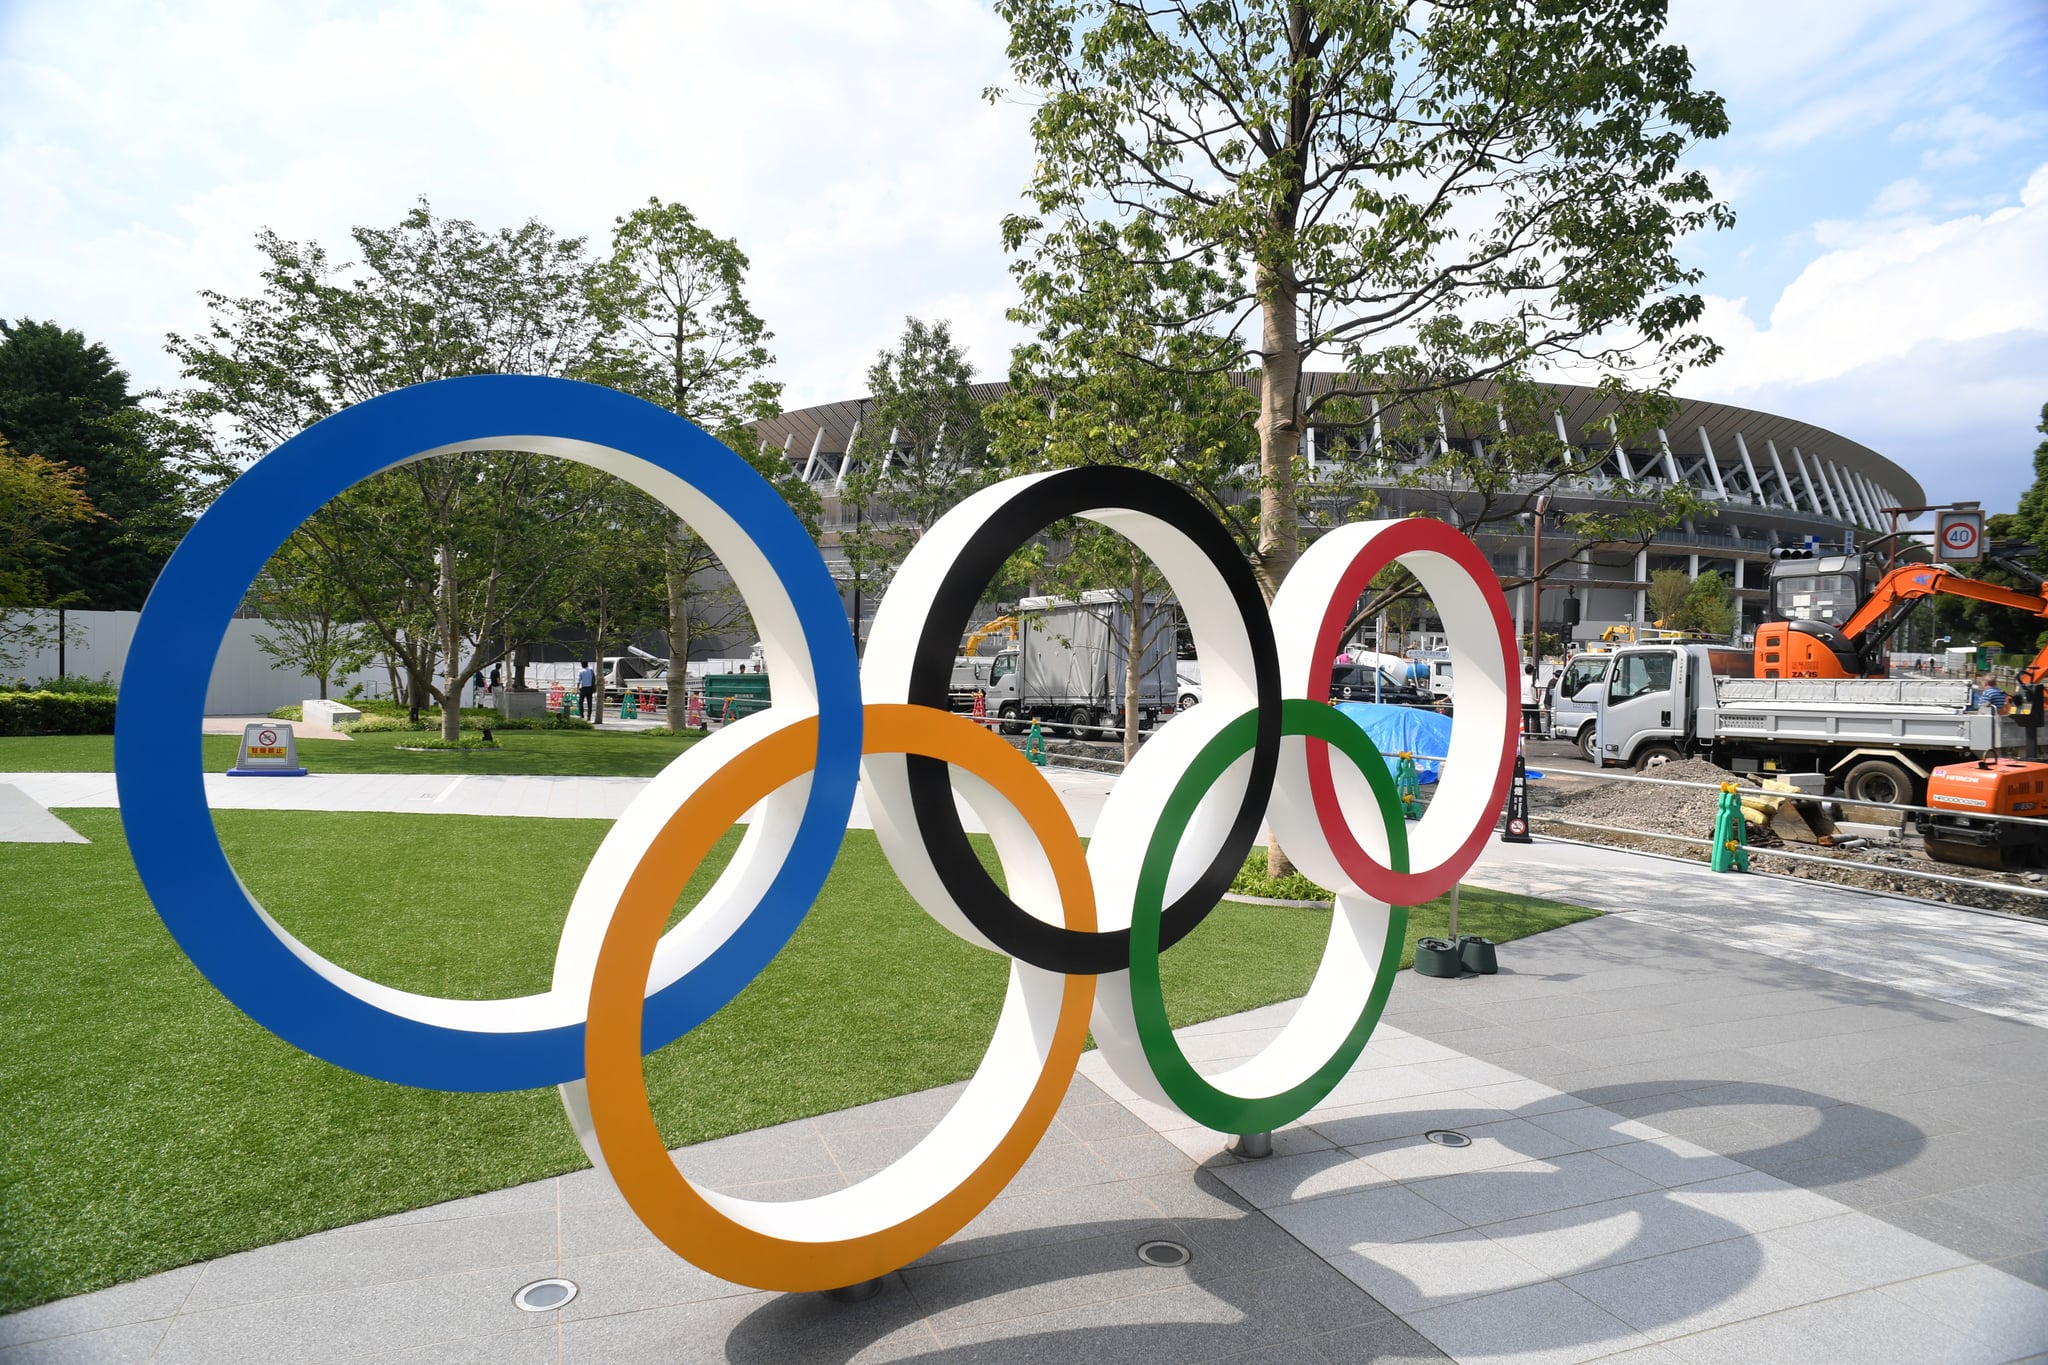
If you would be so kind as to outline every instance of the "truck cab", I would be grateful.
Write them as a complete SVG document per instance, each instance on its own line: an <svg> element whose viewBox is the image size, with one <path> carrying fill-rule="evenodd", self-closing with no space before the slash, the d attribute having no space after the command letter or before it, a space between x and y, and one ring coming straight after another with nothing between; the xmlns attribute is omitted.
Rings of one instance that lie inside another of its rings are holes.
<svg viewBox="0 0 2048 1365"><path fill-rule="evenodd" d="M1550 678L1546 699L1550 737L1575 743L1587 760L1597 762L1600 756L1596 736L1601 697L1614 656L1610 653L1581 653Z"/></svg>
<svg viewBox="0 0 2048 1365"><path fill-rule="evenodd" d="M1643 646L1622 650L1611 656L1596 720L1599 762L1604 766L1643 766L1678 757L1686 750L1693 730L1688 651L1685 646Z"/></svg>

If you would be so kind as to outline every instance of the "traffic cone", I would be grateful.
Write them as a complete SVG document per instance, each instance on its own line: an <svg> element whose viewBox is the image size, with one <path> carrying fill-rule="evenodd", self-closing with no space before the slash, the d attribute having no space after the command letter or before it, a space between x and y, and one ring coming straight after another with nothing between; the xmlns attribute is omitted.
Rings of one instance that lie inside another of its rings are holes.
<svg viewBox="0 0 2048 1365"><path fill-rule="evenodd" d="M1746 822L1743 816L1738 785L1727 781L1721 787L1714 834L1711 867L1714 872L1749 871Z"/></svg>

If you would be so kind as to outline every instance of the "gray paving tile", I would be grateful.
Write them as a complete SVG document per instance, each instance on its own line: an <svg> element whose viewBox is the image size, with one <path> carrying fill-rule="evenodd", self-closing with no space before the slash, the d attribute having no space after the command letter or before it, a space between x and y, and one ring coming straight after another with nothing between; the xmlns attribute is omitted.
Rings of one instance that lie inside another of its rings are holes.
<svg viewBox="0 0 2048 1365"><path fill-rule="evenodd" d="M284 1299L269 1299L179 1315L170 1326L154 1359L164 1365L229 1365L233 1362L327 1361L552 1326L554 1314L524 1314L512 1304L511 1294L523 1284L555 1274L557 1262L551 1255L546 1261Z"/></svg>
<svg viewBox="0 0 2048 1365"><path fill-rule="evenodd" d="M1751 1172L1669 1190L1666 1195L1674 1202L1710 1213L1748 1232L1763 1232L1841 1214L1842 1207L1826 1197L1801 1189L1761 1173Z"/></svg>
<svg viewBox="0 0 2048 1365"><path fill-rule="evenodd" d="M1418 1311L1547 1281L1550 1277L1478 1230L1465 1229L1402 1242L1360 1244L1355 1250L1332 1254L1331 1263L1337 1270L1396 1313L1410 1319Z"/></svg>
<svg viewBox="0 0 2048 1365"><path fill-rule="evenodd" d="M1841 1274L1859 1288L1868 1288L1955 1268L1970 1263L1967 1256L1863 1213L1854 1212L1780 1228L1761 1235L1767 1240L1786 1247Z"/></svg>
<svg viewBox="0 0 2048 1365"><path fill-rule="evenodd" d="M179 1268L87 1294L64 1299L0 1317L0 1347L150 1321L168 1319L184 1301L205 1270L203 1264Z"/></svg>
<svg viewBox="0 0 2048 1365"><path fill-rule="evenodd" d="M1378 1188L1273 1208L1268 1216L1312 1250L1328 1257L1363 1244L1386 1244L1462 1230L1464 1223L1404 1186L1390 1184Z"/></svg>
<svg viewBox="0 0 2048 1365"><path fill-rule="evenodd" d="M1667 1188L1699 1183L1741 1173L1741 1165L1706 1148L1678 1137L1663 1136L1600 1148L1602 1157Z"/></svg>
<svg viewBox="0 0 2048 1365"><path fill-rule="evenodd" d="M2034 1352L2048 1342L2048 1291L1985 1265L1974 1265L1884 1287L1880 1292L2011 1356Z"/></svg>
<svg viewBox="0 0 2048 1365"><path fill-rule="evenodd" d="M1028 1247L1088 1239L1100 1235L1104 1225L1149 1225L1174 1217L1234 1217L1243 1211L1242 1207L1194 1189L1184 1176L1162 1181L1180 1197L1168 1209L1147 1194L1146 1181L1121 1181L1110 1184L1006 1194L998 1198L944 1244L925 1255L917 1264L926 1265L1010 1252Z"/></svg>
<svg viewBox="0 0 2048 1365"><path fill-rule="evenodd" d="M918 1306L896 1276L890 1276L878 1296L860 1303L841 1304L816 1294L749 1294L668 1307L564 1322L559 1330L563 1365L614 1365L625 1361L658 1360L667 1365L782 1365L786 1362L832 1362L836 1365L893 1359L932 1350L933 1339L918 1321Z"/></svg>
<svg viewBox="0 0 2048 1365"><path fill-rule="evenodd" d="M1478 1226L1574 1206L1598 1203L1658 1188L1651 1180L1592 1153L1570 1153L1545 1161L1532 1161L1476 1172L1417 1182L1409 1187L1469 1225Z"/></svg>
<svg viewBox="0 0 2048 1365"><path fill-rule="evenodd" d="M1685 1365L1866 1365L1862 1361L1842 1353L1828 1343L1796 1327L1785 1312L1676 1337L1662 1343L1663 1348Z"/></svg>
<svg viewBox="0 0 2048 1365"><path fill-rule="evenodd" d="M1311 1262L1279 1270L1173 1287L1154 1293L1103 1300L1049 1317L984 1322L954 1330L939 1329L948 1361L1040 1361L1109 1360L1180 1365L1184 1362L1229 1359L1283 1344L1299 1343L1391 1320L1388 1311L1321 1263Z"/></svg>
<svg viewBox="0 0 2048 1365"><path fill-rule="evenodd" d="M1040 1245L969 1259L914 1265L901 1272L934 1329L942 1334L981 1324L1076 1309L1085 1305L1163 1290L1194 1281L1195 1267L1166 1268L1144 1264L1136 1256L1136 1247L1148 1240L1180 1240L1179 1227L1163 1222L1123 1227L1108 1235L1050 1245Z"/></svg>
<svg viewBox="0 0 2048 1365"><path fill-rule="evenodd" d="M151 1359L166 1330L166 1322L143 1322L94 1329L78 1333L30 1340L0 1349L0 1365L143 1365Z"/></svg>
<svg viewBox="0 0 2048 1365"><path fill-rule="evenodd" d="M551 1331L517 1331L457 1341L442 1341L423 1347L360 1358L375 1365L556 1365L559 1349L556 1333Z"/></svg>
<svg viewBox="0 0 2048 1365"><path fill-rule="evenodd" d="M1440 1350L1400 1319L1392 1318L1310 1338L1310 1344L1326 1365L1436 1365L1449 1359Z"/></svg>
<svg viewBox="0 0 2048 1365"><path fill-rule="evenodd" d="M1725 1219L1673 1200L1662 1190L1594 1204L1578 1206L1486 1226L1485 1233L1519 1258L1558 1278L1752 1234Z"/></svg>
<svg viewBox="0 0 2048 1365"><path fill-rule="evenodd" d="M210 1261L181 1309L187 1315L224 1307L481 1270L499 1266L551 1262L557 1258L557 1218L553 1208L429 1222L364 1224Z"/></svg>
<svg viewBox="0 0 2048 1365"><path fill-rule="evenodd" d="M565 1322L744 1295L753 1291L709 1275L656 1241L649 1235L646 1245L635 1249L564 1258L559 1273L578 1285L577 1297L559 1311Z"/></svg>
<svg viewBox="0 0 2048 1365"><path fill-rule="evenodd" d="M1403 1137L1416 1137L1434 1128L1459 1129L1501 1122L1518 1115L1500 1107L1471 1102L1470 1092L1454 1092L1447 1096L1379 1101L1312 1110L1306 1120L1315 1132L1332 1144L1352 1148Z"/></svg>
<svg viewBox="0 0 2048 1365"><path fill-rule="evenodd" d="M869 1128L892 1128L917 1123L934 1124L951 1110L968 1084L964 1081L909 1095L897 1097L819 1116L808 1122L827 1135ZM1084 1078L1077 1077L1069 1088L1068 1099L1083 1102L1101 1102L1106 1097Z"/></svg>
<svg viewBox="0 0 2048 1365"><path fill-rule="evenodd" d="M1997 1365L2009 1358L1997 1348L1960 1334L1950 1327L1873 1289L1785 1311L1781 1316L1789 1326L1826 1344L1829 1349L1848 1359L1870 1365Z"/></svg>
<svg viewBox="0 0 2048 1365"><path fill-rule="evenodd" d="M1210 1172L1257 1207L1265 1208L1349 1192L1387 1183L1389 1178L1340 1148L1285 1156L1274 1156L1257 1162L1233 1162L1210 1165Z"/></svg>
<svg viewBox="0 0 2048 1365"><path fill-rule="evenodd" d="M2048 1288L2048 1248L1998 1260L1994 1263L1996 1268L2014 1277L2043 1288Z"/></svg>
<svg viewBox="0 0 2048 1365"><path fill-rule="evenodd" d="M1057 1115L1057 1124L1071 1140L1086 1141L1154 1132L1127 1108L1111 1099L1105 1098L1098 1102L1084 1105L1063 1105Z"/></svg>
<svg viewBox="0 0 2048 1365"><path fill-rule="evenodd" d="M1118 1173L1083 1143L1040 1145L1005 1189L1018 1193L1104 1184L1118 1180Z"/></svg>
<svg viewBox="0 0 2048 1365"><path fill-rule="evenodd" d="M1617 1318L1555 1281L1548 1282L1418 1312L1408 1318L1411 1326L1451 1356L1461 1360L1513 1360L1518 1365L1572 1365L1649 1344L1648 1340Z"/></svg>
<svg viewBox="0 0 2048 1365"><path fill-rule="evenodd" d="M674 1155L677 1166L693 1181L716 1189L780 1180L836 1173L837 1168L822 1135L810 1119L711 1141L678 1150Z"/></svg>
<svg viewBox="0 0 2048 1365"><path fill-rule="evenodd" d="M1985 1217L1942 1196L1925 1196L1908 1201L1877 1206L1867 1211L1890 1224L1981 1261L2000 1260L2039 1248L2036 1241L2005 1224Z"/></svg>
<svg viewBox="0 0 2048 1365"><path fill-rule="evenodd" d="M1571 1276L1561 1282L1655 1340L1662 1340L1852 1292L1857 1286L1842 1275L1781 1247L1758 1238L1737 1238Z"/></svg>
<svg viewBox="0 0 2048 1365"><path fill-rule="evenodd" d="M1155 1133L1090 1140L1085 1146L1119 1177L1130 1178L1191 1171L1197 1163L1171 1142Z"/></svg>

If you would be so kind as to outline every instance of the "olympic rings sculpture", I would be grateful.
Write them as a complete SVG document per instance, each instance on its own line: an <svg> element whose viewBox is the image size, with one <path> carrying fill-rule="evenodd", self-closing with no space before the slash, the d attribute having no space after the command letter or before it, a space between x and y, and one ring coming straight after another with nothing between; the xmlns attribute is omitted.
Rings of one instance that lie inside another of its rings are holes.
<svg viewBox="0 0 2048 1365"><path fill-rule="evenodd" d="M135 658L187 658L221 639L248 586L290 533L335 495L373 473L434 454L511 448L578 460L634 483L684 518L717 552L752 611L775 688L773 704L702 739L650 782L605 837L568 908L549 992L511 1000L445 1000L384 987L325 959L264 912L233 874L212 827L199 760L207 669L170 669L122 698L115 760L124 824L142 882L179 946L235 1006L293 1045L351 1071L400 1084L469 1092L557 1085L582 1145L661 1241L708 1272L757 1288L815 1291L855 1284L908 1264L958 1231L1003 1189L1049 1126L1091 1028L1109 1066L1135 1090L1221 1132L1267 1132L1311 1110L1355 1062L1383 1011L1406 933L1406 909L1455 885L1489 837L1510 779L1517 720L1516 651L1497 580L1472 542L1441 522L1410 520L1354 524L1327 533L1305 552L1268 609L1242 555L1213 516L1176 484L1126 468L1089 467L1011 478L964 500L925 535L898 572L858 662L839 594L808 532L774 490L730 449L676 416L620 393L564 380L489 375L436 381L367 400L313 425L248 468L197 522L165 566L137 625ZM668 1158L649 1108L640 1059L717 1013L779 953L813 902L834 860L858 790L891 866L922 909L965 940L1012 958L1007 996L985 1057L954 1108L908 1156L854 1186L812 1199L763 1204L696 1188ZM1160 726L1114 786L1086 847L1054 791L1014 747L947 707L956 642L997 566L1056 520L1093 519L1139 545L1172 583L1204 662L1205 704ZM1264 825L1301 869L1336 894L1326 954L1299 1011L1266 1051L1218 1075L1196 1071L1167 1023L1158 961L1215 906ZM1338 637L1371 578L1396 561L1420 578L1443 616L1458 684L1458 719L1438 793L1419 823L1404 821L1384 760L1362 729L1324 703ZM754 809L731 863L691 913L663 932L676 898L712 844ZM1007 891L978 862L954 802L957 793L991 833Z"/></svg>

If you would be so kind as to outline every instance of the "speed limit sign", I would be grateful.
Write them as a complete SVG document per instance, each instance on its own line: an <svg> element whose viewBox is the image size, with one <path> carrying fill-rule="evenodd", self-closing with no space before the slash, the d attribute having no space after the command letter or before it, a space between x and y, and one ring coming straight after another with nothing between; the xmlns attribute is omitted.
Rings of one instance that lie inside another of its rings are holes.
<svg viewBox="0 0 2048 1365"><path fill-rule="evenodd" d="M1937 513L1935 542L1937 558L1945 562L1972 562L1982 560L1984 551L1984 515L1980 508L1948 508Z"/></svg>

